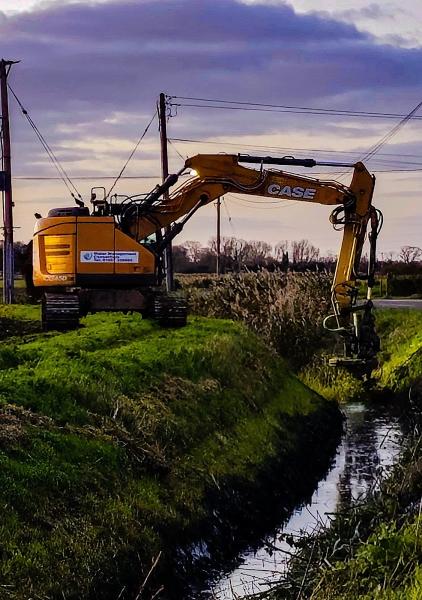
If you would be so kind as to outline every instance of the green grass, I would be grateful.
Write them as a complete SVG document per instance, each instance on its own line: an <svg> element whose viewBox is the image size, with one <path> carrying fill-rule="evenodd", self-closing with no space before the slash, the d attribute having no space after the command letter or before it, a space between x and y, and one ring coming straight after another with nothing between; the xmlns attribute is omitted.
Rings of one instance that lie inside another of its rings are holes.
<svg viewBox="0 0 422 600"><path fill-rule="evenodd" d="M327 404L292 375L283 360L265 343L239 323L208 318L192 318L185 329L165 330L137 315L101 314L87 316L81 329L63 334L40 334L38 306L0 306L0 324L5 332L0 347L0 542L0 597L23 600L30 597L75 599L118 596L125 583L141 580L160 551L168 558L176 547L209 521L213 510L210 498L216 496L229 506L235 497L247 523L251 517L245 490L251 490L273 463L278 465L277 477L291 482L297 468L294 456L301 453L314 429L321 445L331 425ZM377 321L383 345L382 366L378 374L380 384L402 392L419 368L422 314L415 311L378 310ZM313 377L312 369L306 381L321 392L336 398L361 394L360 384L345 374ZM421 576L416 573L397 588L418 597ZM385 532L398 543L401 524ZM415 534L411 521L403 535L405 540ZM395 600L401 596L379 595L380 600ZM358 555L360 569L367 558Z"/></svg>
<svg viewBox="0 0 422 600"><path fill-rule="evenodd" d="M8 305L0 304L0 318L4 318L15 319L21 321L29 321L34 320L39 321L40 317L40 305L24 305L18 304Z"/></svg>
<svg viewBox="0 0 422 600"><path fill-rule="evenodd" d="M382 341L382 349L380 357L381 367L377 374L380 387L388 388L396 392L405 392L414 380L422 376L422 311L409 309L405 310L384 309L377 311L377 328Z"/></svg>
<svg viewBox="0 0 422 600"><path fill-rule="evenodd" d="M413 382L422 377L422 311L409 309L376 309L376 328L381 340L381 350L379 357L380 367L372 373L373 385L372 390L406 394ZM326 398L343 403L356 399L361 399L368 396L368 388L359 380L343 369L333 369L327 365L327 356L325 351L322 356L318 356L307 366L300 371L299 376L304 383Z"/></svg>
<svg viewBox="0 0 422 600"><path fill-rule="evenodd" d="M282 456L287 472L295 468L288 460L307 440L302 438L304 419L327 421L326 403L294 377L280 358L244 326L229 321L204 318L192 318L185 329L165 330L137 315L99 314L86 317L81 329L63 334L36 334L28 324L38 322L38 307L0 307L0 317L30 328L28 336L13 335L0 343L0 534L0 596L19 600L31 597L78 599L93 597L116 597L128 580L141 581L159 550L170 554L187 533L210 518L209 490L230 490L235 482L242 488L253 486L261 470Z"/></svg>
<svg viewBox="0 0 422 600"><path fill-rule="evenodd" d="M394 522L379 524L365 543L358 547L354 558L346 562L340 562L334 565L333 571L322 586L321 592L316 592L313 598L327 600L352 600L356 599L367 600L419 600L422 596L422 568L418 565L422 551L422 538L419 533L422 526L422 517L418 517L408 520L401 526Z"/></svg>
<svg viewBox="0 0 422 600"><path fill-rule="evenodd" d="M24 289L26 286L25 280L21 277L16 277L14 281L14 288L17 289ZM0 289L3 289L3 280L4 279L0 278Z"/></svg>

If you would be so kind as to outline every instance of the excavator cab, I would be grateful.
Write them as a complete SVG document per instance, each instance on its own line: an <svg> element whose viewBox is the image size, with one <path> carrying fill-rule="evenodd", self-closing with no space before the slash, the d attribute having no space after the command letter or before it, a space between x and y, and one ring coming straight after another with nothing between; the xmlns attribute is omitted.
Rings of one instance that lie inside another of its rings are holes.
<svg viewBox="0 0 422 600"><path fill-rule="evenodd" d="M90 200L93 206L93 214L104 215L108 214L108 207L106 191L105 187L100 186L91 188Z"/></svg>

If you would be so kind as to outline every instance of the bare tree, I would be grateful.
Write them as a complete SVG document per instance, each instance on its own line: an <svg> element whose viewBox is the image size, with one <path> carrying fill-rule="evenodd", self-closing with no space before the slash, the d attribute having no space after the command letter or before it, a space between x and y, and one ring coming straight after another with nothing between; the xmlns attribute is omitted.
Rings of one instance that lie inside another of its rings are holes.
<svg viewBox="0 0 422 600"><path fill-rule="evenodd" d="M392 263L395 259L396 253L392 251L387 251L389 252L381 252L381 262L387 262Z"/></svg>
<svg viewBox="0 0 422 600"><path fill-rule="evenodd" d="M298 241L293 241L291 245L292 249L292 258L294 263L301 263L314 261L318 260L320 251L307 240L303 239Z"/></svg>
<svg viewBox="0 0 422 600"><path fill-rule="evenodd" d="M246 243L245 250L245 259L248 265L253 266L264 266L267 262L270 257L272 249L271 245L264 241L251 241Z"/></svg>
<svg viewBox="0 0 422 600"><path fill-rule="evenodd" d="M249 243L242 239L234 237L226 237L222 236L220 242L220 249L223 273L226 269L239 271L246 264L249 250ZM216 239L212 238L210 241L210 245L212 254L216 254Z"/></svg>
<svg viewBox="0 0 422 600"><path fill-rule="evenodd" d="M401 247L400 251L398 256L400 261L404 262L405 264L409 264L417 261L422 258L422 248L415 246L411 246L407 245Z"/></svg>
<svg viewBox="0 0 422 600"><path fill-rule="evenodd" d="M285 255L288 254L289 247L289 243L287 240L283 240L279 242L278 241L274 248L274 256L276 260L281 262L285 259Z"/></svg>
<svg viewBox="0 0 422 600"><path fill-rule="evenodd" d="M204 250L200 242L196 241L186 241L183 245L186 251L186 255L191 262L196 263L200 262L203 251Z"/></svg>

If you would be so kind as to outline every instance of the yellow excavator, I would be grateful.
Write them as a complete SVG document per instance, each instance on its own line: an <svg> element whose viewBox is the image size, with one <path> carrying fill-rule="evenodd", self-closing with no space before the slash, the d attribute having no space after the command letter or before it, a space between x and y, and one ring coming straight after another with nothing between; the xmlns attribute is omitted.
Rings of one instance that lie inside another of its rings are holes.
<svg viewBox="0 0 422 600"><path fill-rule="evenodd" d="M78 326L80 316L95 311L146 311L164 325L183 326L186 322L186 302L181 298L161 291L163 251L198 209L229 192L334 206L330 219L334 227L344 231L332 288L333 313L325 321L326 328L338 333L344 340L344 355L333 359L330 363L369 371L374 367L379 346L379 339L375 331L371 293L374 282L376 241L382 220L380 212L372 206L375 179L360 162L352 165L303 159L242 155L211 154L191 156L177 174L169 175L163 184L156 186L149 194L108 198L103 188L95 188L91 193L92 211L78 200L78 206L50 209L47 218L37 218L33 239L32 270L32 286L42 297L42 317L44 329L69 329ZM282 171L274 166L306 167L325 166L354 167L351 185L346 186L334 180L327 181ZM367 273L359 273L362 250L368 229L370 248ZM359 280L367 281L367 299L362 303L357 303ZM182 174L188 174L189 178L174 188Z"/></svg>

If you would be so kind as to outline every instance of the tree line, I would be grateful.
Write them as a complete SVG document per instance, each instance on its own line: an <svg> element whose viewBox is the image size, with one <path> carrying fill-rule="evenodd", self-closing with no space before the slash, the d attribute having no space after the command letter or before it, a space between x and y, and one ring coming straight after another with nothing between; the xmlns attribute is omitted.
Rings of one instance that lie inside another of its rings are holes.
<svg viewBox="0 0 422 600"><path fill-rule="evenodd" d="M262 268L288 270L334 270L337 259L337 255L333 253L324 254L307 239L289 241L284 239L273 246L265 241L259 240L248 241L232 236L220 238L220 273L237 272L244 270L257 270ZM211 273L216 271L217 255L217 238L212 238L206 246L197 241L189 241L173 246L173 260L175 272L186 273ZM398 273L407 273L422 272L422 248L415 246L405 245L397 252L380 253L378 259L378 272L383 273L393 272ZM361 267L364 269L367 262L367 257L363 255Z"/></svg>
<svg viewBox="0 0 422 600"><path fill-rule="evenodd" d="M289 241L285 240L279 242L273 246L265 241L259 240L248 241L232 236L220 238L220 273L239 272L243 270L257 270L262 268L288 270L321 270L334 271L337 255L333 253L325 255L307 239ZM217 251L217 238L212 238L206 246L197 241L189 241L173 246L173 260L175 272L184 273L216 273ZM409 274L416 273L422 273L422 248L417 246L405 245L397 252L386 252L378 254L378 272L383 273ZM22 242L14 242L14 251L15 269L16 273L22 273L23 266L28 263L29 258L28 245ZM3 249L3 244L0 240L0 270L2 269ZM367 259L364 255L361 266L364 270Z"/></svg>

